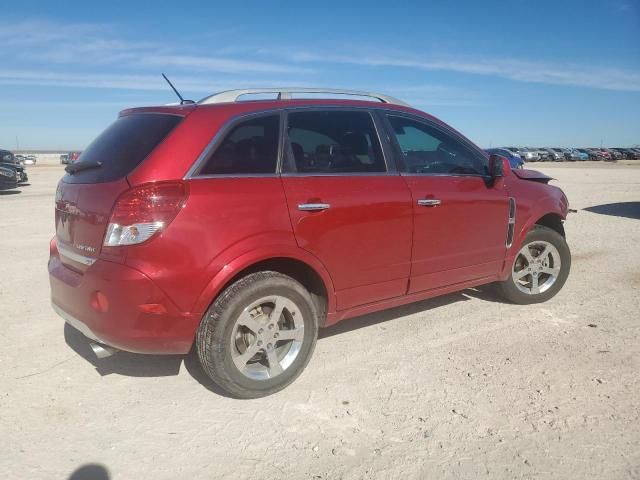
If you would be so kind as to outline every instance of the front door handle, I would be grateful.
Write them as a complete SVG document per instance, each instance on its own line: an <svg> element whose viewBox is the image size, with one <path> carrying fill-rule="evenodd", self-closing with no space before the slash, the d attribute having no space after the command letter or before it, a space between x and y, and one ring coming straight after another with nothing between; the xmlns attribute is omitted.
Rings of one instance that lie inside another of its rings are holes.
<svg viewBox="0 0 640 480"><path fill-rule="evenodd" d="M424 206L429 207L436 206L441 204L441 200L437 199L421 199L417 202L419 206Z"/></svg>
<svg viewBox="0 0 640 480"><path fill-rule="evenodd" d="M298 205L298 209L302 211L320 211L325 210L330 208L330 204L322 203L303 203L305 204L300 204Z"/></svg>

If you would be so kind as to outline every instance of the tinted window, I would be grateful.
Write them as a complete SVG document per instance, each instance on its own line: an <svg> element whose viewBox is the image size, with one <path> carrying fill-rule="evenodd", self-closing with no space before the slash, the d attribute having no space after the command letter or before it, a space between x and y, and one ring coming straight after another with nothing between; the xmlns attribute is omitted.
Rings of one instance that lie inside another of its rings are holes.
<svg viewBox="0 0 640 480"><path fill-rule="evenodd" d="M305 112L293 112L288 114L288 127L289 153L287 165L287 171L303 173L355 173L382 172L386 170L381 148L377 136L373 120L368 112L332 111L309 111Z"/></svg>
<svg viewBox="0 0 640 480"><path fill-rule="evenodd" d="M280 119L279 114L254 118L241 122L230 131L207 162L200 175L220 174L264 174L275 173L278 153L279 129Z"/></svg>
<svg viewBox="0 0 640 480"><path fill-rule="evenodd" d="M65 181L69 183L96 183L113 181L122 178L132 172L169 133L183 118L178 116L162 114L134 114L119 118L95 139L81 154L76 162L101 162L102 166L79 171L71 175L66 175Z"/></svg>
<svg viewBox="0 0 640 480"><path fill-rule="evenodd" d="M488 175L488 168L486 158L478 153L474 152L460 141L438 129L417 121L403 117L390 116L388 117L402 152L406 171L410 173L439 174L467 174Z"/></svg>

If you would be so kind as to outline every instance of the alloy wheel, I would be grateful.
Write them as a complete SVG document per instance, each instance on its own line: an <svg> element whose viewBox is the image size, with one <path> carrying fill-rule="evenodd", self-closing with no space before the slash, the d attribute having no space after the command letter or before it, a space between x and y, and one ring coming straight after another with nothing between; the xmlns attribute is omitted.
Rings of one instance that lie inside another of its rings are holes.
<svg viewBox="0 0 640 480"><path fill-rule="evenodd" d="M561 264L560 255L556 247L546 241L534 241L523 246L520 250L513 265L512 274L512 278L517 288L522 292L531 295L535 295L543 293L549 289L557 281L561 268Z"/></svg>
<svg viewBox="0 0 640 480"><path fill-rule="evenodd" d="M304 337L304 322L299 308L291 299L278 295L261 298L252 303L243 310L234 325L231 337L231 357L237 369L245 376L253 380L267 380L280 375L290 367L297 357L301 349Z"/></svg>

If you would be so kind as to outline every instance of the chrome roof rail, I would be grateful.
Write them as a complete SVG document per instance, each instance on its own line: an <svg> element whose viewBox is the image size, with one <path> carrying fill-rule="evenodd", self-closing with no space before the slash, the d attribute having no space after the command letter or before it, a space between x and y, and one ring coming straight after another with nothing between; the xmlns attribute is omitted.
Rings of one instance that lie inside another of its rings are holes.
<svg viewBox="0 0 640 480"><path fill-rule="evenodd" d="M197 102L199 104L215 104L222 103L237 102L240 96L254 94L277 93L277 100L291 100L294 93L324 94L357 96L364 97L369 97L384 103L405 106L410 106L405 102L396 98L387 95L361 91L340 89L324 88L290 87L292 88L252 88L224 91L206 97Z"/></svg>

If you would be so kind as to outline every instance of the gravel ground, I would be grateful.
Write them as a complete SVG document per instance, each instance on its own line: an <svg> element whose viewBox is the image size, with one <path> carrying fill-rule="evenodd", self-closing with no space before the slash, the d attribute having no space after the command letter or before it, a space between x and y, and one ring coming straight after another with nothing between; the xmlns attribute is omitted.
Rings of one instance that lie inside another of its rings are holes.
<svg viewBox="0 0 640 480"><path fill-rule="evenodd" d="M313 358L304 374L292 386L269 398L246 401L225 398L205 378L192 357L118 355L102 361L94 360L83 337L65 326L50 308L47 272L48 242L53 233L53 197L60 166L30 167L31 183L18 194L0 194L0 319L3 330L0 340L0 479L65 479L80 467L95 463L104 466L109 475L84 477L117 479L236 478L354 479L369 478L640 478L640 161L635 165L584 164L534 165L555 177L577 210L565 225L573 257L573 269L564 290L547 304L525 307L502 304L486 290L471 290L347 321L322 333Z"/></svg>

